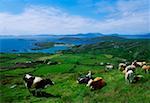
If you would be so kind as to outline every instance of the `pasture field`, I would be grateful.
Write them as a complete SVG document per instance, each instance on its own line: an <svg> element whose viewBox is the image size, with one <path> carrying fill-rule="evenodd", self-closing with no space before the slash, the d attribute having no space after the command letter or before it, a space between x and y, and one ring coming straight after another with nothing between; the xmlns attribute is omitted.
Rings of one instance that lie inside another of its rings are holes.
<svg viewBox="0 0 150 103"><path fill-rule="evenodd" d="M136 73L145 76L142 80L134 84L129 84L125 82L124 78L124 74L117 69L117 64L123 59L121 58L115 57L111 55L103 54L96 54L96 55L84 53L74 54L64 53L66 54L52 54L54 55L47 54L43 54L37 53L39 54L0 54L0 65L1 69L0 70L0 103L150 103L150 75L145 73L139 68L136 69ZM30 73L34 75L39 76L46 78L50 78L51 80L55 82L55 85L47 87L43 91L52 95L51 97L38 97L32 96L24 85L22 78L26 73ZM85 75L90 69L92 72L94 77L98 76L103 77L107 84L106 86L101 89L93 91L92 92L88 86L87 88L85 84L77 84L76 81L77 78L82 75ZM24 63L28 61L34 61L36 60L45 60L59 62L61 63L52 65L44 64L37 64L33 66L29 67L18 67L10 68L19 63ZM111 63L115 65L114 69L107 72L104 71L105 66L100 66L100 62Z"/></svg>

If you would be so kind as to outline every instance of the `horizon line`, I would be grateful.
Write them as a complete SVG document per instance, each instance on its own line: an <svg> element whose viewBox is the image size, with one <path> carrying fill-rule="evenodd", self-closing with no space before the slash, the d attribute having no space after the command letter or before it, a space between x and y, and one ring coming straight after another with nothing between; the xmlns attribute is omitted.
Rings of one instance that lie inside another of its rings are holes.
<svg viewBox="0 0 150 103"><path fill-rule="evenodd" d="M76 35L80 34L83 35L90 34L94 34L107 35L148 35L149 34L150 36L150 32L146 33L130 34L126 34L118 33L111 33L107 34L98 32L90 32L88 33L71 33L73 34L70 33L66 34L68 33L64 34L55 34L51 33L43 34L18 34L20 35L16 34L0 34L0 36L49 36L47 35L52 36L57 36L62 35L63 36L64 35L66 36L69 35L67 36L72 35Z"/></svg>

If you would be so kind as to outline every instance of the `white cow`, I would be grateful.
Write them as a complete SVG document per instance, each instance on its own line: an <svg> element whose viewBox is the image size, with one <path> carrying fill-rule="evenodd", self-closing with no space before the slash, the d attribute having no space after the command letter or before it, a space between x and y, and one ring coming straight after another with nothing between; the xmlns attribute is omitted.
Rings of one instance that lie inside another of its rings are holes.
<svg viewBox="0 0 150 103"><path fill-rule="evenodd" d="M115 67L114 66L110 64L111 65L106 65L105 67L105 71L111 70Z"/></svg>

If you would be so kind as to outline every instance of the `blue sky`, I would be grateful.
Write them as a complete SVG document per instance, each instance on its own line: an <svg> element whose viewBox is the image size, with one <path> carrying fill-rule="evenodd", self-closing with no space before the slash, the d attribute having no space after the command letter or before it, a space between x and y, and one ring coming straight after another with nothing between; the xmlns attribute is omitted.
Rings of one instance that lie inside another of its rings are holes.
<svg viewBox="0 0 150 103"><path fill-rule="evenodd" d="M138 34L149 33L150 31L150 22L149 18L150 14L150 10L149 4L150 6L150 1L148 0L0 0L0 35L11 35L42 34L67 34L95 32L98 32L108 34L112 33L129 34Z"/></svg>

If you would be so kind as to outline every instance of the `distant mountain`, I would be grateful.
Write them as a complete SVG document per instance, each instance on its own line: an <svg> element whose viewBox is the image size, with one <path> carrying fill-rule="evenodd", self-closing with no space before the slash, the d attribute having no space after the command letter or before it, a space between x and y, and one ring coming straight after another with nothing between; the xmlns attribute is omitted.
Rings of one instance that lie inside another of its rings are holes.
<svg viewBox="0 0 150 103"><path fill-rule="evenodd" d="M95 37L94 36L90 38L88 37L83 38L68 36L60 38L59 39L60 42L67 43L71 43L79 45L88 44L92 44L104 41L118 41L123 40L126 38L115 36L109 36L111 35L107 36L109 35L105 36L104 35Z"/></svg>
<svg viewBox="0 0 150 103"><path fill-rule="evenodd" d="M144 34L131 35L127 34L116 34L118 33L113 34L109 34L95 33L80 33L76 34L63 34L57 35L43 34L37 36L47 36L59 38L69 38L67 37L76 38L93 38L105 36L111 36L124 38L133 39L150 39L150 33Z"/></svg>
<svg viewBox="0 0 150 103"><path fill-rule="evenodd" d="M60 37L64 36L62 37L69 37L82 38L93 38L103 36L103 34L99 33L77 33L79 34L74 34L60 35Z"/></svg>
<svg viewBox="0 0 150 103"><path fill-rule="evenodd" d="M84 34L80 33L82 34L76 34L76 36L83 36L88 38L99 37L104 35L100 33L88 33Z"/></svg>
<svg viewBox="0 0 150 103"><path fill-rule="evenodd" d="M59 40L80 40L82 38L72 37L61 37L63 38L59 38Z"/></svg>
<svg viewBox="0 0 150 103"><path fill-rule="evenodd" d="M130 39L150 39L150 33L146 33L148 34L143 34L131 35L119 35L117 36L122 37Z"/></svg>
<svg viewBox="0 0 150 103"><path fill-rule="evenodd" d="M125 38L117 36L111 35L104 36L106 35L99 37L91 38L91 40L96 40L109 41L121 40L125 39Z"/></svg>
<svg viewBox="0 0 150 103"><path fill-rule="evenodd" d="M44 34L30 35L17 35L19 36L11 35L0 35L0 37L28 37L33 36L31 37L37 36L35 37L40 36L38 37L43 36L47 36L55 38L64 38L68 37L79 38L93 38L105 36L115 36L131 39L141 39L139 38L144 39L150 39L150 33L144 34L131 35L127 34L119 34L115 33L113 34L109 34L95 33L78 33L76 34L60 34L56 35L52 34Z"/></svg>

